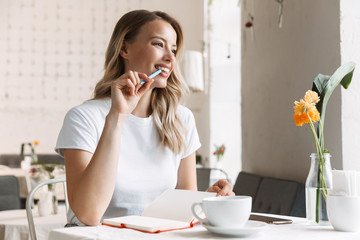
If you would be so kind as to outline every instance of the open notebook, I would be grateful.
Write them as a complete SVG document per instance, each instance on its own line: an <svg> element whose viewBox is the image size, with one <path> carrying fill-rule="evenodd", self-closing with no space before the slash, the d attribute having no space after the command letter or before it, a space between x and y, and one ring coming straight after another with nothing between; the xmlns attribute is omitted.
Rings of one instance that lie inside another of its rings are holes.
<svg viewBox="0 0 360 240"><path fill-rule="evenodd" d="M109 226L123 228L128 228L150 233L155 233L183 229L193 227L194 223L198 222L194 217L191 211L191 205L195 202L201 202L203 198L216 196L216 193L202 192L198 191L182 190L171 189L166 191L153 201L144 211L141 216L128 216L104 219L102 224Z"/></svg>

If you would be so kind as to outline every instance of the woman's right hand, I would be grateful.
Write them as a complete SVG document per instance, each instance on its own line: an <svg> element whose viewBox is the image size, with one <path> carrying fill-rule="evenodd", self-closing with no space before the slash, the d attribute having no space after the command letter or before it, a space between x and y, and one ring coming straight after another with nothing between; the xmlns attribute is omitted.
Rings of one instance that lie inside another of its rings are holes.
<svg viewBox="0 0 360 240"><path fill-rule="evenodd" d="M130 114L134 110L143 94L149 89L154 80L148 78L146 74L133 71L129 71L120 76L119 78L112 82L111 87L112 110L118 113ZM143 79L146 83L140 84Z"/></svg>

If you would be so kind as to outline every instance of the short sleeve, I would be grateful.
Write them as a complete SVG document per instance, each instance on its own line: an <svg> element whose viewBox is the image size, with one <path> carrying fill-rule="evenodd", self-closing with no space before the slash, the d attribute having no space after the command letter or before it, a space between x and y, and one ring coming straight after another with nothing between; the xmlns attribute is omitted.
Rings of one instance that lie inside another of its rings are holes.
<svg viewBox="0 0 360 240"><path fill-rule="evenodd" d="M91 121L82 114L80 110L75 107L69 111L66 115L56 143L55 151L63 157L63 149L79 149L94 153L97 145L97 133L95 123Z"/></svg>
<svg viewBox="0 0 360 240"><path fill-rule="evenodd" d="M198 133L197 131L195 119L193 113L187 108L183 106L180 107L182 107L181 111L179 111L180 116L187 131L186 134L186 148L183 153L181 157L181 159L185 158L187 157L198 149L199 149L201 145Z"/></svg>

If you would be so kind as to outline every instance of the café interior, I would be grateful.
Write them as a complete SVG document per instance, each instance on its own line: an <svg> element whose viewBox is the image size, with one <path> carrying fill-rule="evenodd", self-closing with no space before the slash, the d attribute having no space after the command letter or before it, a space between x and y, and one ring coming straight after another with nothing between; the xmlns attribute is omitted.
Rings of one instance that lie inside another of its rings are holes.
<svg viewBox="0 0 360 240"><path fill-rule="evenodd" d="M329 197L336 187L343 188L343 193L358 199L352 211L359 214L351 220L360 222L360 152L360 96L360 75L359 71L360 55L359 2L355 0L124 0L89 1L2 0L0 6L0 239L80 239L85 236L91 239L100 229L90 229L88 236L80 230L68 232L62 230L66 222L67 201L64 159L54 151L58 135L67 112L72 108L92 98L94 87L104 74L104 56L115 24L122 15L135 9L158 10L168 13L180 22L184 33L184 51L178 63L182 74L189 88L189 94L181 101L194 115L201 146L196 152L196 170L198 191L204 191L221 178L232 184L234 194L252 196L252 212L292 218L292 227L287 227L286 232L289 236L298 235L299 239L316 236L320 239L359 239L360 225L343 229L328 219L331 215L325 205L325 220L308 225L310 198L308 190L311 177L326 178ZM177 235L182 230L150 235L153 239L187 237L193 239L207 238L214 239L226 235L243 238L254 234L254 239L274 239L283 232L269 224L265 230L251 226L241 232L213 230L195 226L193 232ZM296 119L297 110L309 89L318 92L320 101L319 119L299 124ZM51 179L58 179L51 196L56 198L56 205L40 207L39 202L47 197L38 185L47 181L52 186ZM121 229L113 229L100 239L124 239L139 239L145 236L114 232ZM315 155L327 162L322 166L316 165Z"/></svg>

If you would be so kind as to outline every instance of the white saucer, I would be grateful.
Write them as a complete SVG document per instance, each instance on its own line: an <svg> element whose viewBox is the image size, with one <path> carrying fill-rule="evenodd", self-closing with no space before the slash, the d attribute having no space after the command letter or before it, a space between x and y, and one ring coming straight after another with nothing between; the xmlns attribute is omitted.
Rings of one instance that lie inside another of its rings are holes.
<svg viewBox="0 0 360 240"><path fill-rule="evenodd" d="M252 221L250 220L246 222L246 223L243 227L239 228L234 228L218 227L210 225L206 223L204 223L201 225L211 232L223 235L242 237L249 236L258 232L268 225L267 224L263 222L257 221Z"/></svg>

